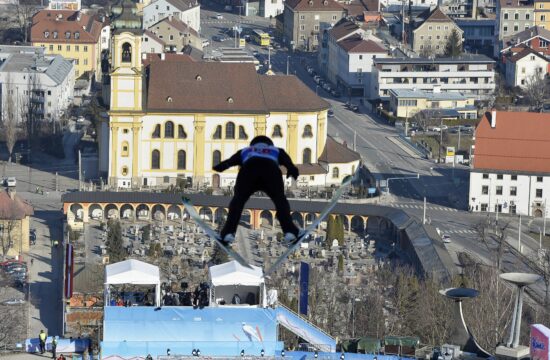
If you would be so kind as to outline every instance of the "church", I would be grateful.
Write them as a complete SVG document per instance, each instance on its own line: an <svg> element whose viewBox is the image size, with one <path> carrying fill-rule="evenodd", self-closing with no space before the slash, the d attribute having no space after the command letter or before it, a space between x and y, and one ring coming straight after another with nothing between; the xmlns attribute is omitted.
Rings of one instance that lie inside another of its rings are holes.
<svg viewBox="0 0 550 360"><path fill-rule="evenodd" d="M195 186L228 187L234 184L238 169L233 168L223 173L216 173L212 167L248 144L255 135L268 135L276 145L286 150L303 174L297 183L304 185L310 181L326 186L328 176L335 184L351 173L351 168L346 171L329 171L330 164L318 165L319 159L328 159L325 149L327 144L327 111L330 105L312 91L295 76L259 75L253 65L215 62L196 62L184 55L166 54L141 56L142 36L140 29L121 27L113 31L111 55L109 119L102 122L98 132L100 147L100 171L108 176L109 186L122 188L165 187L178 184L181 178ZM348 167L356 168L360 161L358 154L347 149L338 149L334 154L347 150Z"/></svg>

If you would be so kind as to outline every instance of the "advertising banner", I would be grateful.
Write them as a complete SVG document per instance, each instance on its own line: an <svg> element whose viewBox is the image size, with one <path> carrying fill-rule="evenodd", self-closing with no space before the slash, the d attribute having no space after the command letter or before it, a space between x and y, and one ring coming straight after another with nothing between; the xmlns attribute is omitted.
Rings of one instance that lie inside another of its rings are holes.
<svg viewBox="0 0 550 360"><path fill-rule="evenodd" d="M531 360L550 360L550 351L549 347L550 343L550 329L545 326L541 324L531 324L530 347Z"/></svg>
<svg viewBox="0 0 550 360"><path fill-rule="evenodd" d="M309 276L309 264L305 262L301 262L300 267L300 286L299 309L299 313L307 316L308 304L308 298Z"/></svg>

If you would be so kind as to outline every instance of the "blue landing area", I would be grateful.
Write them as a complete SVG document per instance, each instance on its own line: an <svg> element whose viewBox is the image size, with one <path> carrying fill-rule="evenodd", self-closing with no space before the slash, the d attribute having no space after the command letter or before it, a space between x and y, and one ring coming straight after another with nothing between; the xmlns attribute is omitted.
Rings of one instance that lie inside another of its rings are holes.
<svg viewBox="0 0 550 360"><path fill-rule="evenodd" d="M316 359L313 352L293 351L286 351L284 359L301 360L316 360L340 360L342 353L334 353L318 352L318 356ZM344 360L414 360L414 358L400 357L399 356L387 355L361 354L348 353L344 353ZM280 352L276 354L278 360L282 359Z"/></svg>

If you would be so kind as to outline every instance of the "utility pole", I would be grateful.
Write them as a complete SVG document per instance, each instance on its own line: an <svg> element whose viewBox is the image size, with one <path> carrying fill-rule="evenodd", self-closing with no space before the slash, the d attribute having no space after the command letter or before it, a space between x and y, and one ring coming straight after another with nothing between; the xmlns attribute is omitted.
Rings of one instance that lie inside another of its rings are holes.
<svg viewBox="0 0 550 360"><path fill-rule="evenodd" d="M521 254L522 253L521 248L521 213L519 216L518 237L518 250Z"/></svg>
<svg viewBox="0 0 550 360"><path fill-rule="evenodd" d="M82 189L82 176L81 159L81 150L79 150L78 153L78 169L79 187L79 191L83 190Z"/></svg>
<svg viewBox="0 0 550 360"><path fill-rule="evenodd" d="M543 233L544 237L546 234L545 230L546 226L546 218L547 214L546 209L546 199L544 202L543 222Z"/></svg>
<svg viewBox="0 0 550 360"><path fill-rule="evenodd" d="M290 56L287 56L287 61L286 66L287 64L286 69L286 75L289 75L289 64Z"/></svg>

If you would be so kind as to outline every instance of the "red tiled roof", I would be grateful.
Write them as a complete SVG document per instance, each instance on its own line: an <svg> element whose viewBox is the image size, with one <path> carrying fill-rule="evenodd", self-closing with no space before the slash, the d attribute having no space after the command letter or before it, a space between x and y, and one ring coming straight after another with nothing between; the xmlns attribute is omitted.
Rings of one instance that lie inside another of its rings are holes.
<svg viewBox="0 0 550 360"><path fill-rule="evenodd" d="M93 43L97 43L101 34L102 24L93 17L79 11L59 10L42 10L35 14L32 19L31 36L31 42L66 43L83 43L88 44ZM67 31L70 35L67 39L66 35ZM57 37L53 37L56 31ZM76 33L79 34L77 39Z"/></svg>
<svg viewBox="0 0 550 360"><path fill-rule="evenodd" d="M199 34L192 28L179 19L175 17L169 18L171 17L168 17L151 26L150 28L152 28L156 25L164 22L168 24L183 33L188 32L192 34L197 37L199 37Z"/></svg>
<svg viewBox="0 0 550 360"><path fill-rule="evenodd" d="M338 42L338 45L347 52L352 53L386 53L386 49L379 44L372 40L365 40L360 37L354 35Z"/></svg>
<svg viewBox="0 0 550 360"><path fill-rule="evenodd" d="M342 5L333 0L288 0L284 3L295 11L343 11L344 9Z"/></svg>
<svg viewBox="0 0 550 360"><path fill-rule="evenodd" d="M517 62L517 61L522 59L531 54L543 59L548 62L548 59L543 56L536 51L531 48L526 46L522 46L523 48L522 50L518 49L520 51L510 56L509 59L510 62Z"/></svg>
<svg viewBox="0 0 550 360"><path fill-rule="evenodd" d="M167 45L166 44L164 40L159 38L156 34L149 30L144 30L144 34L148 36L159 43L163 45Z"/></svg>
<svg viewBox="0 0 550 360"><path fill-rule="evenodd" d="M544 113L518 112L510 112L496 111L496 128L491 128L490 121L491 117L490 113L486 113L479 124L476 131L474 169L483 169L525 172L550 173L550 137L550 114Z"/></svg>
<svg viewBox="0 0 550 360"><path fill-rule="evenodd" d="M154 53L147 53L143 59L142 57L142 65L146 66L154 62L158 62L162 61L167 62L184 62L186 63L191 62L195 62L190 56L185 54L169 53L160 54ZM164 60L161 59L164 54Z"/></svg>
<svg viewBox="0 0 550 360"><path fill-rule="evenodd" d="M34 214L33 207L19 196L15 194L13 195L13 199L7 191L0 191L0 220L20 220L26 217Z"/></svg>
<svg viewBox="0 0 550 360"><path fill-rule="evenodd" d="M425 21L426 22L453 22L451 18L444 13L439 7L436 7L431 13Z"/></svg>
<svg viewBox="0 0 550 360"><path fill-rule="evenodd" d="M533 7L533 3L529 1L519 0L499 0L501 8L509 8L528 7Z"/></svg>
<svg viewBox="0 0 550 360"><path fill-rule="evenodd" d="M347 19L342 19L331 29L329 31L329 35L338 41L339 40L351 34L360 29L358 25L357 25L353 22Z"/></svg>

